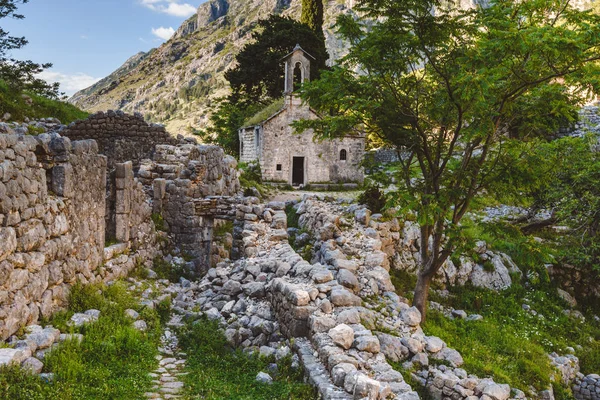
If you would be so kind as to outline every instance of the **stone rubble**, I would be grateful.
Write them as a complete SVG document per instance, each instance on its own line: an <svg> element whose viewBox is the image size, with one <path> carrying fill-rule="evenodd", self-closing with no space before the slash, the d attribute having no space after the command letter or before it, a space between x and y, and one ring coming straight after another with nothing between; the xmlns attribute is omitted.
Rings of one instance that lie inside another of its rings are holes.
<svg viewBox="0 0 600 400"><path fill-rule="evenodd" d="M420 316L416 309L409 307L408 302L395 294L388 272L396 254L389 250L389 244L401 240L401 228L397 220L379 222L379 217L373 218L367 210L338 203L323 201L315 197L306 196L296 207L301 226L316 236L314 261L324 264L336 274L347 265L350 271L355 274L360 284L357 292L362 300L363 307L355 307L356 312L360 315L357 319L365 328L374 332L379 346L367 347L372 351L378 350L390 361L403 363L404 370L411 371L412 378L426 388L433 399L472 399L476 398L501 400L526 398L523 393L506 385L499 384L488 378L481 379L462 370L463 359L457 351L450 348L439 338L426 336L419 326ZM450 310L454 317L478 320L481 316L468 316L462 310ZM480 242L480 253L486 253L485 244ZM377 380L378 367L371 366ZM369 346L355 340L354 345Z"/></svg>

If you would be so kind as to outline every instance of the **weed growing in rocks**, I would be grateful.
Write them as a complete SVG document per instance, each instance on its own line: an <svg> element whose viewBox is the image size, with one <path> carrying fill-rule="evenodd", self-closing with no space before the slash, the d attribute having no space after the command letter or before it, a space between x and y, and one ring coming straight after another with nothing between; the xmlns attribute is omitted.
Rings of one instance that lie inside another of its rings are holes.
<svg viewBox="0 0 600 400"><path fill-rule="evenodd" d="M513 286L501 293L469 287L453 288L450 297L444 301L445 305L471 313L483 314L484 319L480 321L467 321L459 319L449 319L440 313L433 311L423 328L427 334L437 336L446 341L448 345L457 349L463 355L466 369L480 376L492 376L497 380L525 390L531 385L539 389L546 389L550 384L549 377L553 373L547 353L568 354L567 348L572 347L580 360L581 370L585 375L600 370L600 325L590 316L584 320L565 315L563 301L556 295L551 287L528 289L513 283Z"/></svg>
<svg viewBox="0 0 600 400"><path fill-rule="evenodd" d="M216 322L203 318L185 326L179 336L182 349L188 356L186 367L185 386L189 396L194 398L213 399L284 399L307 400L317 398L316 393L310 385L303 383L303 370L293 368L291 359L280 360L277 364L276 372L269 368L273 360L248 355L239 350L232 349L228 344L223 333ZM275 378L272 384L264 384L256 381L256 376L260 371L267 372Z"/></svg>
<svg viewBox="0 0 600 400"><path fill-rule="evenodd" d="M193 274L184 267L186 266L167 262L161 257L156 257L153 261L153 269L156 273L158 279L166 279L173 283L178 282L181 277L183 277L187 279L191 279Z"/></svg>

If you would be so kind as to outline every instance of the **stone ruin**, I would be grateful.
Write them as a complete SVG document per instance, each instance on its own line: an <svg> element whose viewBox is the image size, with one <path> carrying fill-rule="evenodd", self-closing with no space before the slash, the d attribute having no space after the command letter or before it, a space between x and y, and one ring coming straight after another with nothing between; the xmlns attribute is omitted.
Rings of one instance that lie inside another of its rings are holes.
<svg viewBox="0 0 600 400"><path fill-rule="evenodd" d="M461 355L437 337L427 336L420 327L420 313L396 294L388 270L399 265L410 271L417 260L418 231L410 224L401 225L397 219L386 220L357 205L347 205L307 196L301 202L261 204L257 198L237 196L240 190L235 161L220 149L162 135L162 128L144 123L140 117L111 112L97 114L84 121L35 137L18 133L0 134L0 316L0 334L4 341L23 327L64 307L70 287L76 282L91 283L123 277L140 265L151 267L153 259L175 248L189 257L188 266L204 276L196 282L182 280L166 289L173 300L173 312L184 316L203 315L219 321L230 344L280 358L294 350L296 360L304 366L307 378L323 399L418 399L418 395L405 379L409 373L412 381L424 385L433 399L474 400L526 399L524 392L465 372ZM575 356L550 355L563 381L572 383L576 399L598 399L600 377L580 374ZM458 265L445 267L443 280L459 283L479 276L483 286L505 283L504 276L487 276L465 259ZM301 228L310 233L296 236L314 248L310 261L291 247L285 205L295 207ZM226 255L214 254L213 231L220 220L233 222L231 249ZM480 254L496 259L509 270L511 262L481 246ZM391 366L402 364L405 376ZM4 349L16 358L19 349ZM48 335L57 336L57 331L47 327ZM144 145L133 146L138 138ZM546 399L552 393L540 393Z"/></svg>
<svg viewBox="0 0 600 400"><path fill-rule="evenodd" d="M75 282L90 283L124 277L138 265L151 263L166 242L181 243L181 249L193 259L193 267L198 271L209 268L211 261L212 226L218 217L235 220L234 201L228 199L240 191L235 161L216 146L200 146L188 140L171 138L162 127L146 124L139 115L132 116L117 112L93 114L88 120L77 122L57 132L31 136L21 132L0 134L0 264L0 336L5 340L25 325L36 322L40 317L47 317L65 305L69 289ZM165 228L171 233L157 232L153 216L164 220ZM209 199L209 208L203 208L201 199Z"/></svg>

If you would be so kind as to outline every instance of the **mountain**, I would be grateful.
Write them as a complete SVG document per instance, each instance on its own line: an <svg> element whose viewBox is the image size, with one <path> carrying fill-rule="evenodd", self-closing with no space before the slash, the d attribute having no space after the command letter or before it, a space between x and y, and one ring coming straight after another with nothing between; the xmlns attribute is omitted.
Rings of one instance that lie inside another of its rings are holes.
<svg viewBox="0 0 600 400"><path fill-rule="evenodd" d="M111 109L129 112L141 112L148 120L165 124L168 130L174 133L185 133L192 128L202 128L207 122L216 98L226 95L229 89L223 74L235 63L235 56L249 40L257 21L277 12L298 19L301 13L301 0L211 0L201 5L196 14L184 22L169 41L147 53L139 53L129 59L117 70L94 85L75 94L69 101L87 111L92 112ZM343 13L351 13L354 0L325 0L325 34L331 61L338 58L344 53L344 44L333 34L333 25L337 16Z"/></svg>

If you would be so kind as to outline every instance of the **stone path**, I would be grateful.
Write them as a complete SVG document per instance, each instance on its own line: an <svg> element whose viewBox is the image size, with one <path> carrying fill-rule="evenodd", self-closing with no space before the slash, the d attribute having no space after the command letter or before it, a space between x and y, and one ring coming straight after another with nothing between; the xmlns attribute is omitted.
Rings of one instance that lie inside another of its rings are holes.
<svg viewBox="0 0 600 400"><path fill-rule="evenodd" d="M159 348L160 355L156 356L159 362L159 367L150 375L153 379L153 392L145 393L148 399L162 400L171 399L178 399L183 398L181 394L184 384L179 379L187 373L182 372L186 361L186 354L179 351L178 342L178 338L170 328L181 325L181 317L177 315L173 315L164 332L161 338L161 344Z"/></svg>

